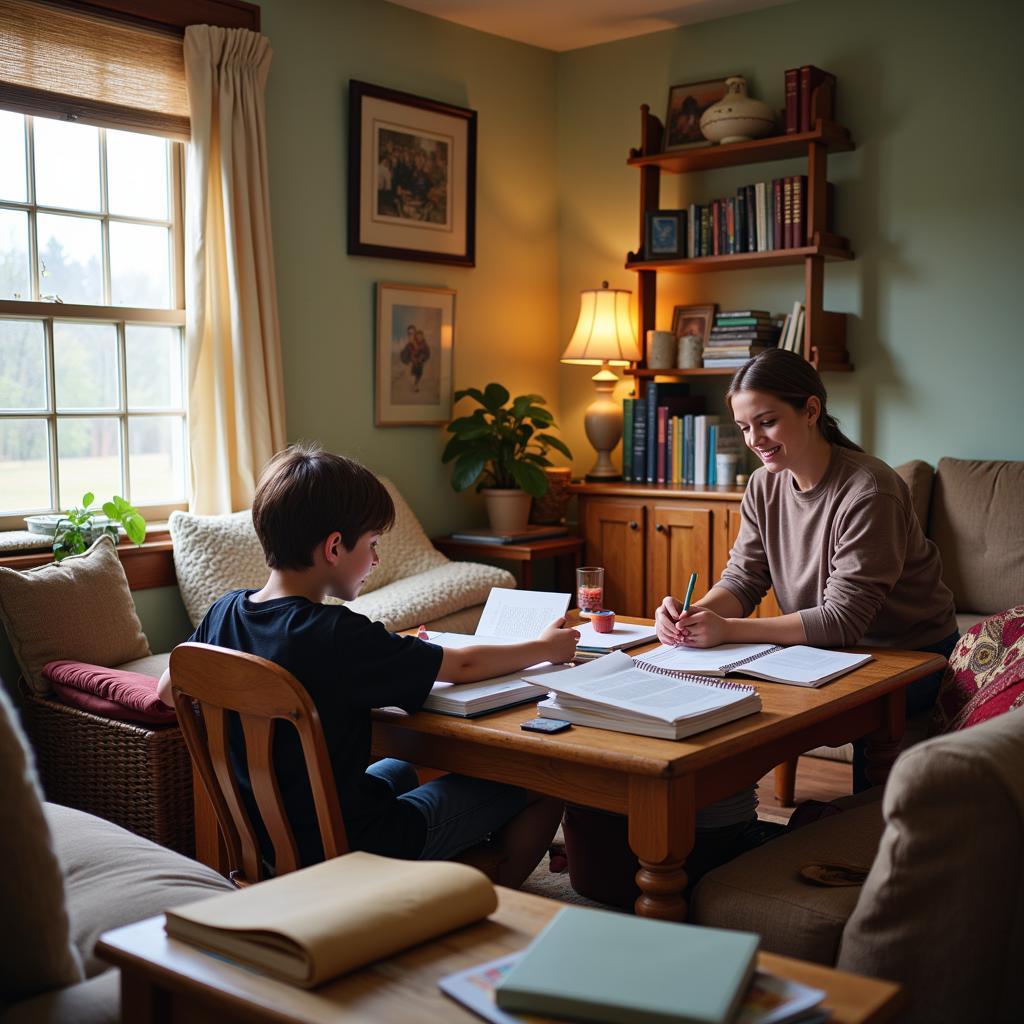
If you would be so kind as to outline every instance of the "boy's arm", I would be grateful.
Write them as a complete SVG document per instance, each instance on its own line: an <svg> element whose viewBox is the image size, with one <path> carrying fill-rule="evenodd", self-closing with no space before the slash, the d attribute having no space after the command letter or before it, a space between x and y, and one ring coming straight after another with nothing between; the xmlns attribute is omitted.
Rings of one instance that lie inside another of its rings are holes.
<svg viewBox="0 0 1024 1024"><path fill-rule="evenodd" d="M479 645L456 649L444 649L437 679L454 683L467 683L508 674L540 662L565 663L573 658L579 634L575 629L565 628L565 619L561 618L545 629L537 640L511 645Z"/></svg>
<svg viewBox="0 0 1024 1024"><path fill-rule="evenodd" d="M173 707L173 699L171 691L171 681L169 668L166 668L162 674L158 682L157 691L157 695L162 702Z"/></svg>

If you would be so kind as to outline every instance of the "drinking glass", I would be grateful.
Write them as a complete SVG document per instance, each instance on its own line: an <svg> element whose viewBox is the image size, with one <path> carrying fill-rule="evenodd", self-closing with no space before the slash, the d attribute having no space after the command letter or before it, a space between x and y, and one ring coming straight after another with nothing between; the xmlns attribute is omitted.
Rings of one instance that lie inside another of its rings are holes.
<svg viewBox="0 0 1024 1024"><path fill-rule="evenodd" d="M577 593L577 602L579 613L586 616L603 608L604 567L583 567L576 570Z"/></svg>

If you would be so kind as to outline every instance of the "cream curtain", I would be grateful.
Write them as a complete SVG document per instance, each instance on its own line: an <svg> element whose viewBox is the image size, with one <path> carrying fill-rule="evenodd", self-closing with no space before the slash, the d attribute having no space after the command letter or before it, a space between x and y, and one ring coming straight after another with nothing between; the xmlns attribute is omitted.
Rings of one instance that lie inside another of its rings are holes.
<svg viewBox="0 0 1024 1024"><path fill-rule="evenodd" d="M226 513L250 507L260 471L268 459L285 444L285 418L280 343L269 204L264 94L272 54L267 38L247 30L190 25L185 31L184 50L191 130L186 185L185 243L186 311L189 388L189 426L193 489L190 510L202 514Z"/></svg>

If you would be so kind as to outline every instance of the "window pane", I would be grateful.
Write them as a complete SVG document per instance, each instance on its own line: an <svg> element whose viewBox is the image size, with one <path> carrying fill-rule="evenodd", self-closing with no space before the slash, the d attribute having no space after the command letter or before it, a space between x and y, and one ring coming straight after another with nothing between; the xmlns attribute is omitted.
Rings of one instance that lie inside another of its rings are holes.
<svg viewBox="0 0 1024 1024"><path fill-rule="evenodd" d="M101 234L100 221L95 219L47 214L38 214L37 220L40 272L40 297L44 300L53 300L57 298L66 303L103 304L101 257Z"/></svg>
<svg viewBox="0 0 1024 1024"><path fill-rule="evenodd" d="M0 299L31 300L29 265L28 234L28 214L20 211L0 210Z"/></svg>
<svg viewBox="0 0 1024 1024"><path fill-rule="evenodd" d="M129 417L129 469L131 485L131 500L134 505L164 503L185 499L184 417Z"/></svg>
<svg viewBox="0 0 1024 1024"><path fill-rule="evenodd" d="M170 236L168 228L110 222L111 300L114 305L155 308L168 308L170 304Z"/></svg>
<svg viewBox="0 0 1024 1024"><path fill-rule="evenodd" d="M48 511L51 507L49 471L47 425L44 419L0 419L0 513Z"/></svg>
<svg viewBox="0 0 1024 1024"><path fill-rule="evenodd" d="M106 132L107 146L108 204L111 214L168 220L168 142L162 138L113 130Z"/></svg>
<svg viewBox="0 0 1024 1024"><path fill-rule="evenodd" d="M181 330L175 327L126 325L126 338L127 401L130 409L182 408Z"/></svg>
<svg viewBox="0 0 1024 1024"><path fill-rule="evenodd" d="M36 117L33 121L36 193L36 202L40 205L87 211L100 211L99 146L99 130L91 126Z"/></svg>
<svg viewBox="0 0 1024 1024"><path fill-rule="evenodd" d="M65 509L80 504L82 496L89 491L94 492L98 504L102 504L116 494L123 495L121 475L120 431L117 418L88 418L58 419L57 426L59 459L58 464L60 508Z"/></svg>
<svg viewBox="0 0 1024 1024"><path fill-rule="evenodd" d="M45 337L43 322L34 320L0 320L0 409L34 410L47 408Z"/></svg>
<svg viewBox="0 0 1024 1024"><path fill-rule="evenodd" d="M19 202L27 202L25 143L25 124L23 115L6 111L0 111L0 199Z"/></svg>
<svg viewBox="0 0 1024 1024"><path fill-rule="evenodd" d="M85 409L119 409L119 386L116 326L105 324L88 324L54 321L54 365L56 388L56 402L58 411Z"/></svg>

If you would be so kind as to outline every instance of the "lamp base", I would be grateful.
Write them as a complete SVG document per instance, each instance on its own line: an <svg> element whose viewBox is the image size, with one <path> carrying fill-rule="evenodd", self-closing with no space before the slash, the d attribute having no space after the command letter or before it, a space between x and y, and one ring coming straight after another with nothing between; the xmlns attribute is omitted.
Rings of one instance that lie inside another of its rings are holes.
<svg viewBox="0 0 1024 1024"><path fill-rule="evenodd" d="M588 481L609 481L621 479L621 473L612 462L610 456L622 436L623 418L622 405L613 401L612 394L618 379L607 365L592 378L597 396L586 411L584 420L585 432L591 444L597 452L597 460L585 476Z"/></svg>

